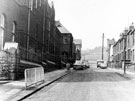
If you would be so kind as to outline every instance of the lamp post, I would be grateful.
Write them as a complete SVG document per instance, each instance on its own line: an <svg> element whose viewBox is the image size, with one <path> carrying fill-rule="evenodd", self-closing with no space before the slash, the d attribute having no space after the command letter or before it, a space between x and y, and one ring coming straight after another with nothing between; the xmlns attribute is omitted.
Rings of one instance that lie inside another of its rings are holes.
<svg viewBox="0 0 135 101"><path fill-rule="evenodd" d="M126 33L123 34L124 42L124 74L126 74L126 37L127 37Z"/></svg>

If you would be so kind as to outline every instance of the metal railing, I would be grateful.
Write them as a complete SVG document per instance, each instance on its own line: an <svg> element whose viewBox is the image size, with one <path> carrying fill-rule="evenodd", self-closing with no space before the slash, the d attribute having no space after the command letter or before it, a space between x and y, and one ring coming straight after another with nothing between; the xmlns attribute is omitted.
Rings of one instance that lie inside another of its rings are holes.
<svg viewBox="0 0 135 101"><path fill-rule="evenodd" d="M30 86L34 85L37 85L39 83L43 83L44 81L44 71L43 67L36 67L38 68L34 68L26 69L25 72L25 86L27 90Z"/></svg>

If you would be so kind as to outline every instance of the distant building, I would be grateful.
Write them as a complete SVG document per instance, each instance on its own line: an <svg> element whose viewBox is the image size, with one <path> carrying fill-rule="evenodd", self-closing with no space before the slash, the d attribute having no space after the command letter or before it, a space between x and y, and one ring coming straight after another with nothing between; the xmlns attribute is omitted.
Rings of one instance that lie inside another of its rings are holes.
<svg viewBox="0 0 135 101"><path fill-rule="evenodd" d="M76 46L76 60L81 60L81 52L82 44L82 40L80 39L74 39L74 43Z"/></svg>
<svg viewBox="0 0 135 101"><path fill-rule="evenodd" d="M72 59L73 59L73 38L72 33L69 32L60 22L61 21L56 21L56 25L58 30L61 35L61 47L60 51L61 59L63 62L67 62Z"/></svg>
<svg viewBox="0 0 135 101"><path fill-rule="evenodd" d="M113 60L112 57L113 59L113 45L115 44L115 40L113 39L107 39L107 51L106 49L107 54L107 58L108 66L110 65Z"/></svg>

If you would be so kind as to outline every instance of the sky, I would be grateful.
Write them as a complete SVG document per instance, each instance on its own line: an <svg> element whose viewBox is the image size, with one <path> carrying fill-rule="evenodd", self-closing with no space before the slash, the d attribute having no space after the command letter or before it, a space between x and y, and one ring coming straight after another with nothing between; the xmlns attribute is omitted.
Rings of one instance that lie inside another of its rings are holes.
<svg viewBox="0 0 135 101"><path fill-rule="evenodd" d="M107 46L107 41L108 37L110 39L114 38L117 41L119 38L120 33L122 33L126 27L127 28L131 25L132 21L134 24L135 20L135 1L133 0L49 0L49 2L52 1L54 2L55 14L56 14L55 19L55 20L59 20L66 28L69 32L71 32L75 40L76 39L82 39L82 50L91 49L96 48L94 47L102 46L102 35L104 32L105 37L104 42L104 46Z"/></svg>

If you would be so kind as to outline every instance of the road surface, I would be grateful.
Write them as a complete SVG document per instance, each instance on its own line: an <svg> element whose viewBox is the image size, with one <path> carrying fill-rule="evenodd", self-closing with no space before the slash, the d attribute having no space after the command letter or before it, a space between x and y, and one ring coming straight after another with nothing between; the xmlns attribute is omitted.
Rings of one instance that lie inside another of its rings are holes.
<svg viewBox="0 0 135 101"><path fill-rule="evenodd" d="M23 101L135 101L135 82L133 81L131 81L125 78L108 69L102 69L94 67L90 67L92 68L84 70L79 70L74 72L60 80L46 87L35 94L34 94Z"/></svg>

